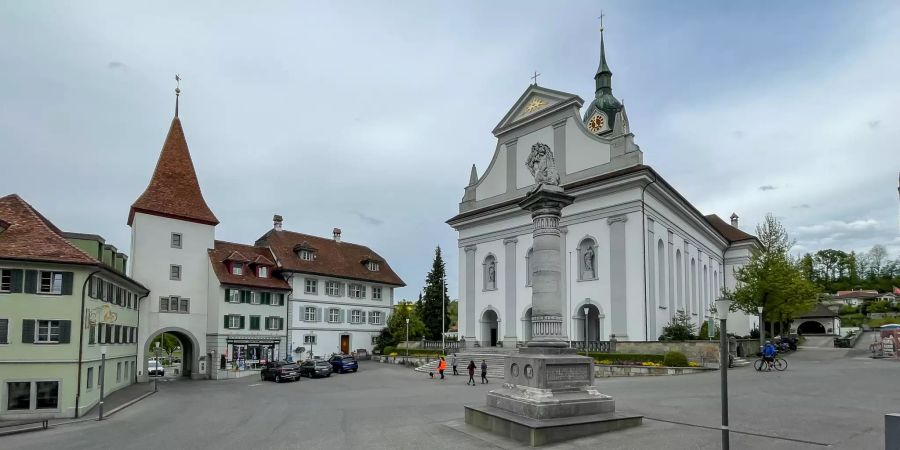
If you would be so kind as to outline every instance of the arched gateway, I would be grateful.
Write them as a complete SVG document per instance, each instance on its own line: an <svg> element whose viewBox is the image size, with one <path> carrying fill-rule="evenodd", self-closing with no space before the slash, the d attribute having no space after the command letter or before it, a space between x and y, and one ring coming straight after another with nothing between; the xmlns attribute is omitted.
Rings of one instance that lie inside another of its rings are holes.
<svg viewBox="0 0 900 450"><path fill-rule="evenodd" d="M207 371L210 366L206 360L206 356L199 354L200 346L194 335L184 329L176 327L165 327L157 330L151 334L143 344L143 354L145 356L141 362L141 380L144 381L150 380L147 374L147 361L156 358L157 350L150 345L156 338L164 333L176 337L179 341L181 345L181 365L178 375L183 377L194 378L204 378L208 376ZM165 352L160 350L161 356L166 356Z"/></svg>

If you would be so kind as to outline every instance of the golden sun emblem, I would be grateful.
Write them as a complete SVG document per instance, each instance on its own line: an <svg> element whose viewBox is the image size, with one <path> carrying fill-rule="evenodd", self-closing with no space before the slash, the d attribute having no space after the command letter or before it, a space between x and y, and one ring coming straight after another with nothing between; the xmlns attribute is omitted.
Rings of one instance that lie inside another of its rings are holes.
<svg viewBox="0 0 900 450"><path fill-rule="evenodd" d="M598 114L594 114L596 115L592 116L588 123L588 128L592 133L596 133L602 129L604 125L604 120L602 116Z"/></svg>
<svg viewBox="0 0 900 450"><path fill-rule="evenodd" d="M548 104L540 98L533 98L526 107L525 110L527 113L531 113L546 106Z"/></svg>

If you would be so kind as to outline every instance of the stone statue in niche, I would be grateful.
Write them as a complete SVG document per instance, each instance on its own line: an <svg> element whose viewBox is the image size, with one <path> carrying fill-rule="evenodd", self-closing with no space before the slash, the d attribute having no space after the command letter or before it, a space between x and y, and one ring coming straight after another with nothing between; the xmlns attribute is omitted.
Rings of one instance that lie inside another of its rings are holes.
<svg viewBox="0 0 900 450"><path fill-rule="evenodd" d="M529 156L526 162L526 166L534 177L535 183L539 186L542 184L558 186L560 182L560 176L557 170L554 153L548 145L538 142L533 145Z"/></svg>
<svg viewBox="0 0 900 450"><path fill-rule="evenodd" d="M496 284L496 262L493 260L491 260L488 265L488 280L489 288L493 289Z"/></svg>
<svg viewBox="0 0 900 450"><path fill-rule="evenodd" d="M596 276L594 261L595 255L592 245L588 245L585 250L583 254L583 265L585 274L584 277L587 278L595 278Z"/></svg>

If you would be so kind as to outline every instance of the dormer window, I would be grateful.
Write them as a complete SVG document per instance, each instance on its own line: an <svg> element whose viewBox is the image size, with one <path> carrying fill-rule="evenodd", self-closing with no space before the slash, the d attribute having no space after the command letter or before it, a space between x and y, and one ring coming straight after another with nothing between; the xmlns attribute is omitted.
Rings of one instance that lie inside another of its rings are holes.
<svg viewBox="0 0 900 450"><path fill-rule="evenodd" d="M241 263L233 263L231 269L232 274L235 275L243 275L243 264Z"/></svg>
<svg viewBox="0 0 900 450"><path fill-rule="evenodd" d="M301 260L308 261L313 261L315 257L315 253L313 251L305 249L301 249L299 252L299 256Z"/></svg>
<svg viewBox="0 0 900 450"><path fill-rule="evenodd" d="M368 270L375 272L379 271L379 263L374 261L368 261L367 266Z"/></svg>
<svg viewBox="0 0 900 450"><path fill-rule="evenodd" d="M258 269L257 274L259 278L268 278L269 274L269 272L268 267L264 266L259 266Z"/></svg>

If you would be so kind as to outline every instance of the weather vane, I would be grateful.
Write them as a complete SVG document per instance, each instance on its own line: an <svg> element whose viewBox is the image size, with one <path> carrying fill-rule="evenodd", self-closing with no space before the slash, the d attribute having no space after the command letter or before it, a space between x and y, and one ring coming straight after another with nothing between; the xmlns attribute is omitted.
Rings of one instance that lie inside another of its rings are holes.
<svg viewBox="0 0 900 450"><path fill-rule="evenodd" d="M180 86L181 77L180 75L176 73L175 75L176 87L175 91L176 95L176 100L175 117L178 117L179 107L179 99L181 91Z"/></svg>
<svg viewBox="0 0 900 450"><path fill-rule="evenodd" d="M535 71L533 76L529 78L531 78L533 80L533 84L536 85L537 85L537 79L541 74Z"/></svg>

